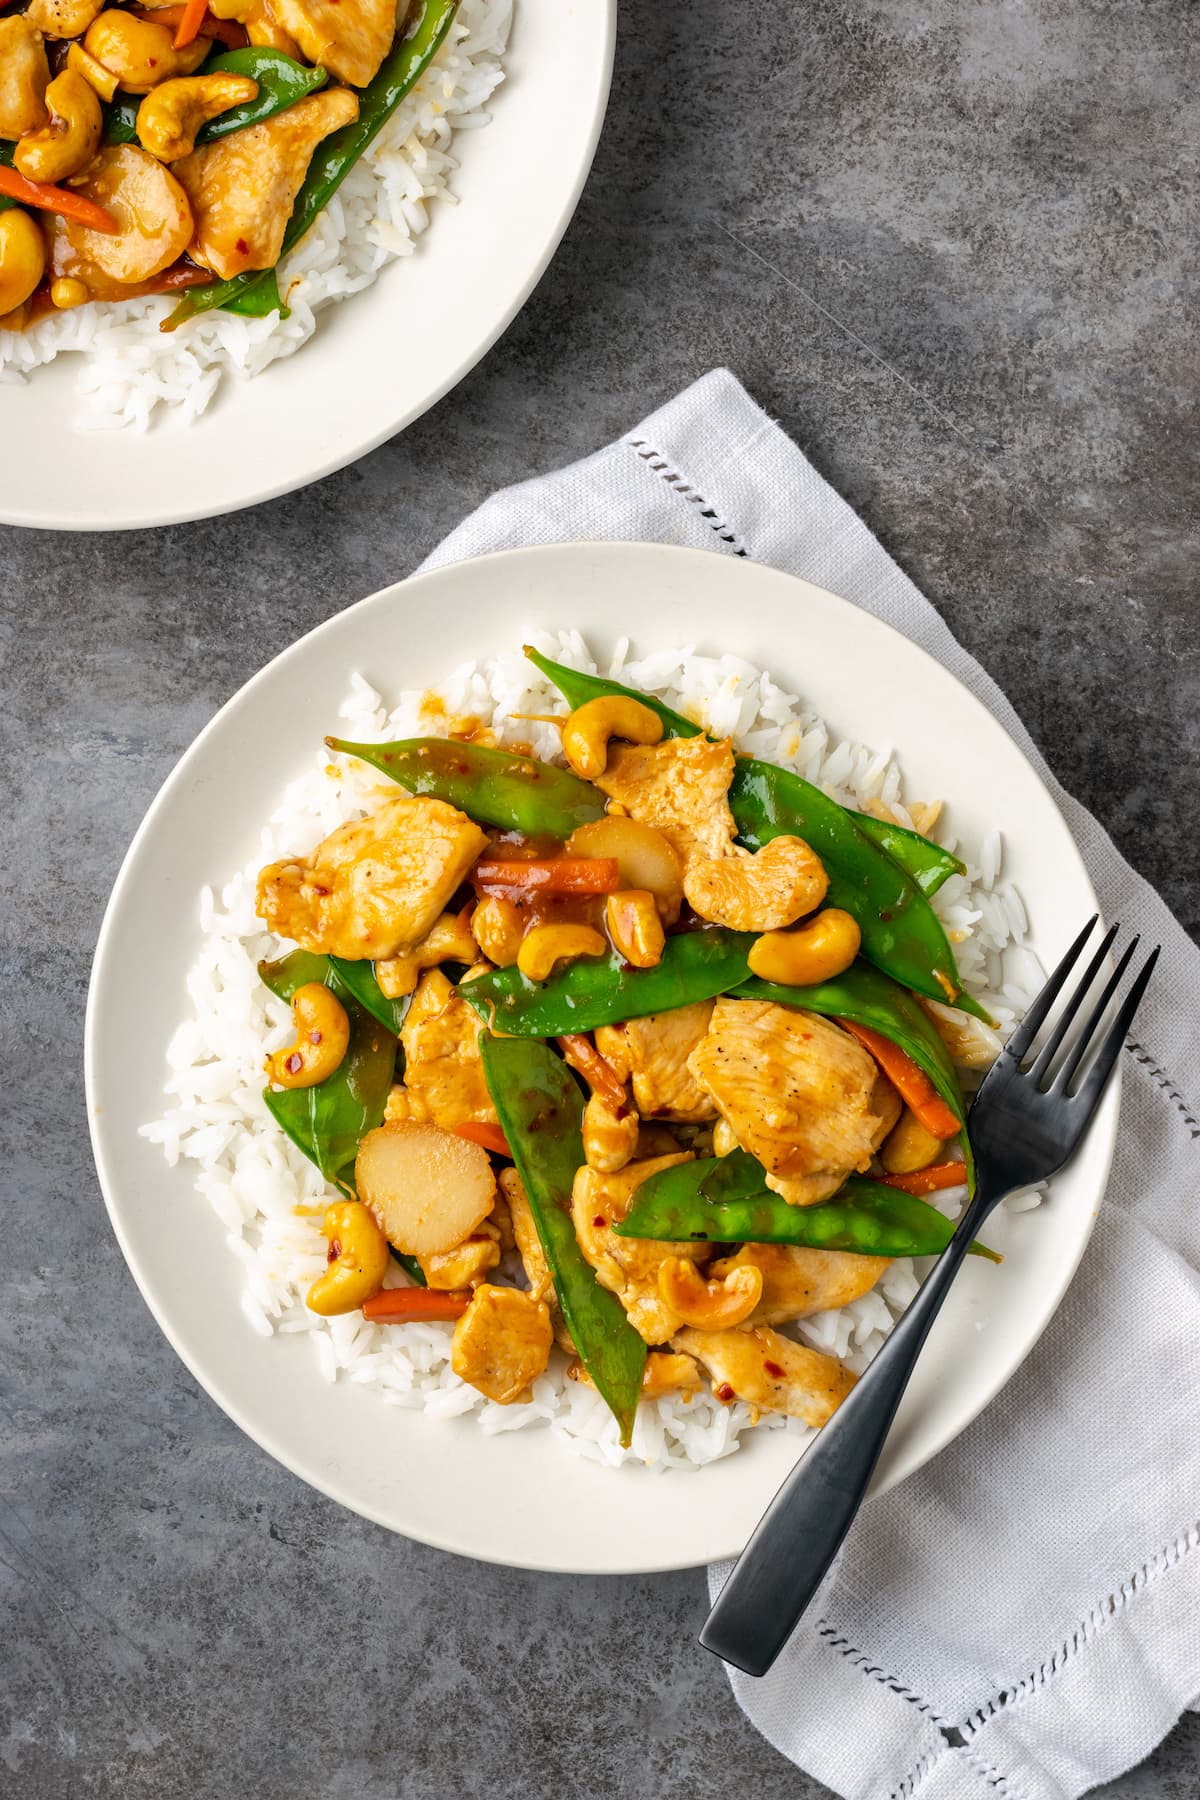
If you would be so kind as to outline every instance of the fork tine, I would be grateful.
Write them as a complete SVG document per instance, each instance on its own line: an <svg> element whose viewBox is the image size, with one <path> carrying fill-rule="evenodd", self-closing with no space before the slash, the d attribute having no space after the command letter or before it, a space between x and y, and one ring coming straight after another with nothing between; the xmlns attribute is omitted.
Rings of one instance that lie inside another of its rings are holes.
<svg viewBox="0 0 1200 1800"><path fill-rule="evenodd" d="M1098 920L1098 915L1093 915L1053 972L1028 1010L1022 1023L1007 1043L1003 1054L1019 1063L1030 1046Z"/></svg>
<svg viewBox="0 0 1200 1800"><path fill-rule="evenodd" d="M1095 1060L1073 1102L1084 1114L1084 1126L1100 1100L1159 956L1160 947L1156 946L1147 959L1117 1016L1101 1043Z"/></svg>
<svg viewBox="0 0 1200 1800"><path fill-rule="evenodd" d="M1040 1084L1044 1078L1066 1034L1088 993L1113 943L1119 927L1114 925L1106 934L1084 973L1068 998L1054 1028L1029 1071L1029 1078ZM1098 1021L1094 1013L1090 1032ZM1127 952L1122 968L1126 965L1131 952Z"/></svg>
<svg viewBox="0 0 1200 1800"><path fill-rule="evenodd" d="M1066 1091L1104 1017L1106 1011L1122 982L1140 942L1140 936L1135 936L1125 950L1067 1056L1052 1086L1052 1091Z"/></svg>

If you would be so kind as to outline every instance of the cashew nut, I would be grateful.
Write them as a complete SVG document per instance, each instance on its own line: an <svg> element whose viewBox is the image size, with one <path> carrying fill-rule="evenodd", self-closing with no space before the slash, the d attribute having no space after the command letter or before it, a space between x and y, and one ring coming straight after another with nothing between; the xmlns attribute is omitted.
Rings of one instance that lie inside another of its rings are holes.
<svg viewBox="0 0 1200 1800"><path fill-rule="evenodd" d="M254 100L258 94L258 84L251 78L232 74L214 73L168 80L150 91L139 107L136 124L137 134L144 148L163 162L171 162L194 152L196 133L202 126L232 107Z"/></svg>
<svg viewBox="0 0 1200 1800"><path fill-rule="evenodd" d="M615 695L596 698L573 710L562 729L562 749L568 764L577 775L590 780L604 773L607 766L609 738L616 736L640 745L651 746L660 742L663 736L663 722L653 710L632 696Z"/></svg>
<svg viewBox="0 0 1200 1800"><path fill-rule="evenodd" d="M685 1258L665 1258L658 1268L657 1283L661 1298L683 1323L700 1330L724 1330L742 1323L759 1303L763 1286L763 1271L755 1265L743 1265L730 1269L723 1279L706 1280L694 1262Z"/></svg>
<svg viewBox="0 0 1200 1800"><path fill-rule="evenodd" d="M758 938L748 953L748 962L752 973L762 979L784 985L807 986L830 980L851 966L862 942L859 927L851 915L838 908L826 908L792 931L770 931Z"/></svg>
<svg viewBox="0 0 1200 1800"><path fill-rule="evenodd" d="M481 899L471 916L470 924L472 933L479 948L492 964L500 968L508 967L517 962L525 922L520 911L514 903L499 896L488 895Z"/></svg>
<svg viewBox="0 0 1200 1800"><path fill-rule="evenodd" d="M427 935L405 955L379 960L374 964L376 980L387 999L396 999L414 992L421 972L445 961L472 963L477 957L477 943L470 927L459 915L443 913L435 922Z"/></svg>
<svg viewBox="0 0 1200 1800"><path fill-rule="evenodd" d="M298 1041L293 1047L275 1052L267 1058L264 1066L272 1082L287 1088L308 1088L319 1084L335 1072L345 1057L349 1041L349 1021L345 1009L333 993L320 982L311 982L298 987L290 1003Z"/></svg>
<svg viewBox="0 0 1200 1800"><path fill-rule="evenodd" d="M391 1263L387 1240L370 1210L358 1200L341 1200L326 1210L321 1233L329 1240L328 1267L309 1290L306 1302L309 1309L323 1316L332 1316L356 1310L381 1288L384 1276Z"/></svg>
<svg viewBox="0 0 1200 1800"><path fill-rule="evenodd" d="M649 968L657 965L661 958L665 942L663 925L652 892L644 889L626 889L610 895L606 904L606 919L609 935L615 950L628 963L637 968Z"/></svg>
<svg viewBox="0 0 1200 1800"><path fill-rule="evenodd" d="M14 207L0 214L0 318L23 305L37 286L44 271L46 255L43 237L37 225L28 213Z"/></svg>
<svg viewBox="0 0 1200 1800"><path fill-rule="evenodd" d="M26 14L0 18L0 138L17 139L25 133L43 127L48 116L44 98L50 78L48 61L41 32Z"/></svg>
<svg viewBox="0 0 1200 1800"><path fill-rule="evenodd" d="M879 1155L884 1167L890 1174L905 1174L921 1170L938 1160L944 1143L927 1129L910 1109L906 1106L900 1118L884 1143Z"/></svg>
<svg viewBox="0 0 1200 1800"><path fill-rule="evenodd" d="M117 76L94 57L79 43L72 43L67 53L66 68L83 77L103 101L112 103L118 84Z"/></svg>
<svg viewBox="0 0 1200 1800"><path fill-rule="evenodd" d="M608 947L604 937L590 926L564 923L536 925L524 936L518 953L517 966L529 980L546 981L557 962L562 960L604 955Z"/></svg>
<svg viewBox="0 0 1200 1800"><path fill-rule="evenodd" d="M615 803L611 803L607 816L577 828L566 842L567 854L575 856L612 858L618 862L622 888L651 891L665 925L678 919L683 895L681 859L664 835L653 827L617 811Z"/></svg>
<svg viewBox="0 0 1200 1800"><path fill-rule="evenodd" d="M694 911L710 922L736 930L766 932L788 925L819 906L828 888L828 879L818 858L801 838L779 835L753 855L735 850L723 857L693 859L684 875L684 894Z"/></svg>
<svg viewBox="0 0 1200 1800"><path fill-rule="evenodd" d="M133 94L146 94L154 87L174 77L190 74L207 55L211 47L211 39L199 37L182 49L175 50L172 30L166 26L137 18L129 12L111 9L101 13L88 27L84 37L84 49L116 76L120 87Z"/></svg>
<svg viewBox="0 0 1200 1800"><path fill-rule="evenodd" d="M45 99L50 115L48 125L24 136L15 147L13 159L16 170L30 180L48 183L58 183L77 173L91 161L99 143L103 121L99 97L82 75L68 68L56 77L46 89Z"/></svg>
<svg viewBox="0 0 1200 1800"><path fill-rule="evenodd" d="M640 1123L637 1113L631 1104L618 1114L601 1094L593 1093L585 1105L582 1132L585 1160L588 1166L599 1173L614 1173L625 1167L637 1153Z"/></svg>

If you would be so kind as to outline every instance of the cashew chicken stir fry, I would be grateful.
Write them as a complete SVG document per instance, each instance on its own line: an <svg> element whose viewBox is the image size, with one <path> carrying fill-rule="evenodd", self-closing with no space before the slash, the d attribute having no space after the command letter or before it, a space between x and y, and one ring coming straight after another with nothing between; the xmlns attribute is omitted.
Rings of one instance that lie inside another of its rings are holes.
<svg viewBox="0 0 1200 1800"><path fill-rule="evenodd" d="M522 1401L556 1355L605 1398L628 1443L639 1400L701 1391L820 1426L854 1384L851 1369L799 1341L796 1323L867 1294L894 1257L936 1253L954 1228L925 1195L972 1184L959 1068L986 1064L997 1042L962 985L929 896L961 864L928 837L844 809L792 773L746 757L651 698L529 655L563 692L562 759L546 763L466 719L445 737L330 748L370 763L391 781L373 812L259 874L258 913L293 949L260 972L291 1009L296 1037L267 1058L269 1108L337 1189L324 1219L328 1266L307 1297L321 1315L358 1311L382 1325L442 1319L453 1325L453 1370L498 1404ZM309 50L326 27L312 0L258 1L246 28L282 30ZM355 43L321 43L358 78L386 49L386 31L352 30L358 10L344 0L338 29ZM354 104L342 87L290 108L294 141L315 143L312 108ZM239 142L232 136L183 177L194 200ZM189 140L206 103L193 93L172 127ZM221 237L215 214L198 230L201 244Z"/></svg>
<svg viewBox="0 0 1200 1800"><path fill-rule="evenodd" d="M0 329L19 330L54 310L160 292L181 296L163 330L211 306L259 316L286 308L274 272L281 255L298 241L437 52L451 24L459 0L138 0L29 0L22 10L0 14Z"/></svg>

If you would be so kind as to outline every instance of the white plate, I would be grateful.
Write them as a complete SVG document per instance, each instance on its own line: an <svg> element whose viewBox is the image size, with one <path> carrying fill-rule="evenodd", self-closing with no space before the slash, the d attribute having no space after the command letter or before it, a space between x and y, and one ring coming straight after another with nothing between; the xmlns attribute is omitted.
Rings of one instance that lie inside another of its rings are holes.
<svg viewBox="0 0 1200 1800"><path fill-rule="evenodd" d="M385 690L438 684L457 660L518 646L533 628L579 627L602 656L622 629L652 619L637 648L682 644L746 655L816 706L836 732L900 751L910 794L948 799L954 831L969 845L998 823L1006 836L1006 874L1024 896L1042 960L1054 961L1096 904L1079 855L1051 798L1016 746L977 701L924 652L843 600L772 570L715 554L648 545L576 544L496 555L419 577L366 599L299 641L244 687L203 732L162 789L128 853L102 927L89 998L85 1061L95 1153L114 1228L142 1292L180 1356L226 1412L279 1461L345 1505L399 1532L454 1551L508 1564L567 1571L630 1572L689 1566L738 1552L795 1454L784 1432L747 1433L740 1452L695 1474L599 1469L538 1428L487 1439L472 1418L441 1422L384 1405L374 1393L320 1379L311 1347L296 1338L259 1339L239 1311L240 1270L186 1165L171 1171L136 1130L163 1110L164 1049L186 1009L185 974L200 948L196 898L203 883L222 883L256 852L259 828L319 738L333 726L352 670ZM1038 1211L999 1221L1006 1262L965 1267L935 1328L883 1456L877 1482L888 1487L922 1464L968 1424L1019 1365L1053 1313L1081 1256L1106 1179L1119 1105L1113 1092L1080 1155Z"/></svg>
<svg viewBox="0 0 1200 1800"><path fill-rule="evenodd" d="M494 98L488 127L456 135L453 154L462 162L452 184L460 204L436 204L414 255L387 266L371 288L319 313L317 331L305 346L247 383L228 377L207 412L190 427L166 417L147 432L89 433L76 429L78 356L61 356L20 386L4 386L2 409L8 441L22 444L21 456L8 459L0 497L0 523L70 530L108 530L157 526L222 514L292 491L343 467L409 425L464 377L509 324L545 270L573 214L594 154L610 89L616 0L517 0L504 82Z"/></svg>

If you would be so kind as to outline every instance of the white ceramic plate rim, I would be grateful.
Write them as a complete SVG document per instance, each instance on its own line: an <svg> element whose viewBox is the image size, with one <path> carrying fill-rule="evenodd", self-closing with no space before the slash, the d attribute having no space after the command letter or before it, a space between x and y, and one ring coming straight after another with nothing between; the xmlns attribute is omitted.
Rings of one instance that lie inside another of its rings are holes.
<svg viewBox="0 0 1200 1800"><path fill-rule="evenodd" d="M489 351L517 315L548 268L577 207L593 161L607 109L615 53L616 0L578 0L578 11L564 0L516 0L514 34L523 30L522 7L564 5L564 19L554 25L591 38L595 47L589 94L571 114L574 142L562 150L574 162L571 180L541 225L540 245L519 275L507 269L496 285L504 298L485 324L476 327L456 361L425 391L388 414L373 410L373 425L338 443L336 451L323 451L319 420L314 420L312 453L278 479L265 478L238 494L225 492L198 504L177 504L165 494L190 492L184 473L196 474L219 449L205 430L206 422L221 421L217 431L238 432L238 402L247 385L228 375L211 411L187 429L174 420L153 424L149 438L176 461L169 432L184 440L175 484L156 494L154 504L135 504L149 493L149 485L130 482L127 490L134 506L127 512L63 518L63 494L71 488L44 476L24 505L0 492L0 525L73 532L135 530L180 524L230 514L303 488L353 463L411 425L455 387ZM370 289L322 310L314 337L292 356L268 366L248 386L268 404L266 392L282 383L303 382L324 333L347 328L345 313L365 318L365 304L378 287L401 303L405 258L384 267ZM71 373L70 395L79 359L67 355L28 377L33 391L49 377L53 384L48 432L62 455L62 429L93 448L96 457L118 457L139 435L132 431L81 433L73 425L74 404L62 418L68 369ZM437 259L440 220L435 217L418 254ZM496 119L486 132L459 134L455 154L477 154L463 139L496 137ZM502 89L495 106L522 104L516 82L510 95ZM471 207L469 179L459 209ZM255 466L266 471L271 459L266 455ZM531 195L521 204L537 205ZM10 397L22 389L5 388ZM514 52L505 60L511 71ZM517 128L506 119L505 131Z"/></svg>
<svg viewBox="0 0 1200 1800"><path fill-rule="evenodd" d="M689 565L696 577L713 575L713 565L791 584L798 600L833 617L851 614L856 632L890 644L892 666L924 670L934 684L953 684L992 734L999 734L1036 783L1061 828L1060 856L1069 848L1076 866L1069 872L1087 906L1099 910L1080 858L1040 778L979 702L939 664L907 639L838 597L770 569L705 552L655 545L583 543L504 552L409 579L369 597L298 640L244 685L203 729L157 794L125 856L99 934L88 999L85 1033L85 1075L92 1142L104 1200L119 1244L146 1302L175 1351L218 1405L269 1454L329 1497L377 1523L446 1550L512 1566L580 1573L638 1573L687 1567L738 1553L746 1527L731 1536L718 1519L704 1548L678 1555L661 1539L653 1549L622 1548L617 1559L573 1550L568 1556L548 1546L479 1544L427 1520L416 1526L391 1499L385 1504L364 1495L354 1483L322 1467L312 1450L256 1411L255 1400L214 1369L212 1355L180 1329L172 1299L156 1282L139 1242L137 1199L116 1171L120 1145L112 1139L103 1108L105 1046L113 1028L104 1013L103 995L120 973L113 966L113 946L123 913L137 885L147 848L177 808L186 811L186 793L217 738L252 717L260 695L289 670L311 657L314 644L335 629L366 620L467 581L484 586L498 572L530 569L579 552L611 572L617 592L619 564L632 555L662 568ZM1045 1285L1038 1308L1023 1315L1005 1350L975 1382L969 1397L938 1431L918 1430L897 1456L886 1452L875 1490L886 1491L945 1447L982 1411L1028 1355L1058 1307L1085 1249L1107 1178L1117 1129L1118 1093L1115 1082L1090 1136L1088 1201L1073 1242ZM644 1477L639 1470L598 1471L555 1444L557 1456L610 1482L651 1480L717 1486L746 1452L691 1475ZM491 1441L469 1420L449 1422L477 1432L480 1456L487 1444L545 1441L551 1434L535 1430ZM765 1506L782 1469L758 1493L754 1508ZM339 1383L331 1392L382 1404ZM383 1411L408 1422L424 1420L424 1414ZM226 1251L230 1280L237 1282L238 1266ZM153 1117L160 1098L154 1095L142 1116ZM337 672L343 690L349 667ZM757 1434L768 1443L784 1434ZM214 873L222 880L234 863ZM193 1179L183 1164L186 1187Z"/></svg>

